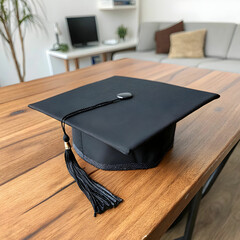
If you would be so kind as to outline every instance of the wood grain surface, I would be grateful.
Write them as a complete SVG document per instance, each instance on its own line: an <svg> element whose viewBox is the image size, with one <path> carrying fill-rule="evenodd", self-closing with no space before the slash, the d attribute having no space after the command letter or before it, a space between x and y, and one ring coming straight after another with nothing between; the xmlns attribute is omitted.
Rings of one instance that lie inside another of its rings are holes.
<svg viewBox="0 0 240 240"><path fill-rule="evenodd" d="M59 75L1 88L0 93L0 193L0 239L121 239L159 239L227 154L240 138L240 74L229 73L135 60L125 59L117 61L103 63L95 66ZM191 88L219 93L221 98L205 106L179 122L177 126L174 146L156 168L146 170L126 171L105 171L97 169L78 158L80 164L94 179L125 200L118 207L94 218L91 205L68 173L63 156L64 150L60 123L36 111L29 109L27 105L75 88L109 77L115 75L119 75L165 82Z"/></svg>

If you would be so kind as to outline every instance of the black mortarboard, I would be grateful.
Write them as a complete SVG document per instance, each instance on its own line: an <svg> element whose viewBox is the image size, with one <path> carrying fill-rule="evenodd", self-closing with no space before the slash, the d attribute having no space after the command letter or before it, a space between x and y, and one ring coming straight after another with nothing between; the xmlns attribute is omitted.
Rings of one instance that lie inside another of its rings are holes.
<svg viewBox="0 0 240 240"><path fill-rule="evenodd" d="M207 103L219 97L218 94L195 90L159 82L145 80L118 76L115 76L104 80L78 88L33 104L29 105L32 108L48 115L60 121L63 129L65 145L65 159L69 171L81 189L92 203L95 213L101 213L110 208L115 207L123 200L112 194L101 185L92 180L78 164L72 152L69 142L69 138L65 130L65 123L72 127L73 145L79 156L89 163L98 168L109 170L146 169L157 166L163 156L173 145L176 123L178 121Z"/></svg>

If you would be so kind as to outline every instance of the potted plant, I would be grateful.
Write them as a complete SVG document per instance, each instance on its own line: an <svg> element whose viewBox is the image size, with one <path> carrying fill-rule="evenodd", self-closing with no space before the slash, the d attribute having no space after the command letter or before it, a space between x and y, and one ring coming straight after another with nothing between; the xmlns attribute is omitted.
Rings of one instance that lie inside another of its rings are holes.
<svg viewBox="0 0 240 240"><path fill-rule="evenodd" d="M24 82L26 73L26 64L25 51L24 40L25 34L24 34L26 30L29 25L37 26L41 26L38 16L34 13L36 13L36 7L39 6L41 7L36 0L0 0L0 38L2 38L3 42L8 46L16 68L18 76L20 82ZM19 41L21 52L19 59L16 49L16 42Z"/></svg>
<svg viewBox="0 0 240 240"><path fill-rule="evenodd" d="M127 36L127 29L124 25L120 25L117 30L117 31L119 38L123 40L124 42L125 38L126 34Z"/></svg>

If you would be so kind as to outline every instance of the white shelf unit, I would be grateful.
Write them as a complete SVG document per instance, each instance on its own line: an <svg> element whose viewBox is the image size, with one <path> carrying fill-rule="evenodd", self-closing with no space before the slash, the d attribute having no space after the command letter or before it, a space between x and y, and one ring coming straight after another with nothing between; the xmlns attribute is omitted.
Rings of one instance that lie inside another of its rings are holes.
<svg viewBox="0 0 240 240"><path fill-rule="evenodd" d="M128 5L114 5L114 1L112 0L98 0L98 8L101 10L117 10L132 9L136 9L136 2L135 0L132 4Z"/></svg>

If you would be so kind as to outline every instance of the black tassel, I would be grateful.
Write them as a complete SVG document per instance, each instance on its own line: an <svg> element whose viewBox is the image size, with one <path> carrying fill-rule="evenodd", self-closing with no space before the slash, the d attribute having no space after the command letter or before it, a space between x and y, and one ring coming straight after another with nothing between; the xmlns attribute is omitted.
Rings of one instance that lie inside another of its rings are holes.
<svg viewBox="0 0 240 240"><path fill-rule="evenodd" d="M68 170L71 175L75 180L80 188L92 204L94 211L94 216L95 218L97 214L100 214L111 208L116 207L123 201L122 199L114 195L104 187L89 177L85 171L81 168L77 162L75 157L71 149L70 143L67 141L65 141L65 159ZM69 139L68 136L64 136L66 140Z"/></svg>
<svg viewBox="0 0 240 240"><path fill-rule="evenodd" d="M79 166L71 149L70 142L69 144L70 139L66 132L65 128L65 124L66 120L76 115L92 110L109 105L110 104L116 103L120 101L129 99L133 97L132 93L125 92L127 93L119 93L114 100L107 101L88 107L84 108L71 112L63 117L61 121L61 126L64 134L63 138L65 145L65 159L68 170L71 175L77 183L79 187L90 201L94 209L94 218L98 214L100 214L111 208L116 207L124 200L114 195L104 187L95 181L91 179L83 169Z"/></svg>

